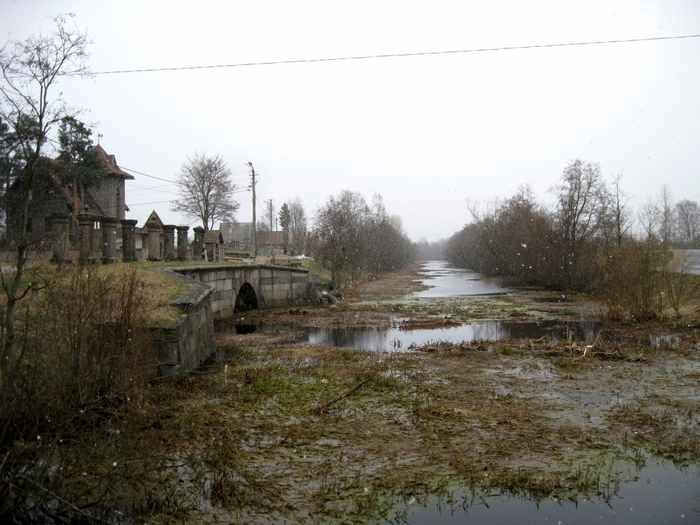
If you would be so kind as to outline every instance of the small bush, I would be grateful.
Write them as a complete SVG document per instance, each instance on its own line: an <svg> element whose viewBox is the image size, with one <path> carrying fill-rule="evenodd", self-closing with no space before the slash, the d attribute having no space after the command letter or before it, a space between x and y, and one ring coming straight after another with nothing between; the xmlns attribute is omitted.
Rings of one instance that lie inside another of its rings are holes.
<svg viewBox="0 0 700 525"><path fill-rule="evenodd" d="M77 509L103 504L113 491L116 476L77 476L72 472L70 456L82 448L80 439L91 439L92 445L85 443L86 454L79 458L90 464L97 438L114 421L125 416L143 394L145 385L156 369L148 330L140 325L151 305L135 269L122 266L110 269L98 266L86 268L63 267L31 300L25 298L18 312L16 327L17 334L9 359L0 376L0 500L0 520L27 521L69 521L85 514ZM110 465L103 458L96 467ZM70 442L72 452L66 452Z"/></svg>

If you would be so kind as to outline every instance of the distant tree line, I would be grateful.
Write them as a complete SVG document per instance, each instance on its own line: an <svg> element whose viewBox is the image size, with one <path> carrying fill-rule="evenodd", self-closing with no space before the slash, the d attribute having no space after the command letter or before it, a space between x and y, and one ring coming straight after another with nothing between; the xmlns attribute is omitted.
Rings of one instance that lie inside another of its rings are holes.
<svg viewBox="0 0 700 525"><path fill-rule="evenodd" d="M307 238L307 249L309 254L331 271L333 283L341 289L350 283L368 275L374 275L403 267L414 259L414 246L403 231L400 218L388 214L380 195L375 195L370 207L361 194L346 190L335 196L331 196L315 215L314 226Z"/></svg>
<svg viewBox="0 0 700 525"><path fill-rule="evenodd" d="M443 260L446 246L447 244L447 239L442 239L430 242L425 239L422 239L415 243L415 259L419 261L436 260Z"/></svg>
<svg viewBox="0 0 700 525"><path fill-rule="evenodd" d="M635 215L628 198L621 188L622 173L606 183L598 164L576 159L566 166L558 183L550 189L555 204L546 206L536 201L529 187L521 187L514 196L481 206L473 202L468 205L473 220L448 240L444 257L454 264L489 275L510 277L522 283L541 286L551 289L601 293L607 300L613 317L655 318L663 315L664 309L671 308L678 314L681 307L697 290L697 280L690 279L685 270L683 256L672 249L700 248L700 208L696 202L684 199L674 205L668 188L664 186L656 200L648 200Z"/></svg>

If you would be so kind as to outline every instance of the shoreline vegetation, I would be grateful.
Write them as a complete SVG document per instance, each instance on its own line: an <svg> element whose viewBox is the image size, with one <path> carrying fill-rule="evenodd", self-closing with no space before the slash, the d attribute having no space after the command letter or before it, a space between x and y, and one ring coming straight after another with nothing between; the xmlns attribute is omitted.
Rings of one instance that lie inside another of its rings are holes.
<svg viewBox="0 0 700 525"><path fill-rule="evenodd" d="M545 290L525 289L499 296L417 300L408 294L421 288L419 264L350 287L343 299L328 307L252 311L238 317L235 323L284 325L288 328L239 335L221 322L216 333L220 356L211 366L184 377L149 383L134 368L111 383L104 382L114 371L105 361L100 382L74 384L73 414L41 413L23 433L3 442L2 473L3 518L52 522L76 518L91 522L237 522L360 523L400 518L412 504L434 500L457 504L456 494L482 495L498 493L536 500L551 498L576 501L591 495L613 499L620 483L628 481L622 464L642 467L651 455L682 465L698 464L700 452L698 321L688 319L642 324L608 323L602 335L593 344L574 340L432 341L410 352L374 352L295 343L295 326L328 326L377 330L400 320L404 327L436 327L488 318L519 320L601 317L602 307L592 297L574 293L561 302ZM48 422L56 415L67 418L60 425Z"/></svg>

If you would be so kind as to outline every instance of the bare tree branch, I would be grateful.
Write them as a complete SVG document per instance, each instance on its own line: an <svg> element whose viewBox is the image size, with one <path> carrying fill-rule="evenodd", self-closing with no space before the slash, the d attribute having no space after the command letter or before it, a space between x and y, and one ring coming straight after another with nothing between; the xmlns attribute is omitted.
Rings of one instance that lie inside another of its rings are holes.
<svg viewBox="0 0 700 525"><path fill-rule="evenodd" d="M180 174L175 182L179 188L179 198L171 207L171 211L182 212L190 219L201 220L203 227L207 230L214 229L215 221L235 222L235 217L240 205L233 197L237 187L230 181L231 173L221 155L209 156L204 153L195 152L193 156L183 163Z"/></svg>

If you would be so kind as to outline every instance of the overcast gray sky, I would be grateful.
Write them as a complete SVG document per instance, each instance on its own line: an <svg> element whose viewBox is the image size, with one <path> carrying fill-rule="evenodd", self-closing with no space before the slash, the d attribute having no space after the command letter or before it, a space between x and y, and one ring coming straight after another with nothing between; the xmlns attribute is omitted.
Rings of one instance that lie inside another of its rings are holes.
<svg viewBox="0 0 700 525"><path fill-rule="evenodd" d="M599 162L606 177L624 169L623 186L638 207L667 184L675 200L700 198L700 38L441 54L420 53L694 35L700 34L700 4L697 0L635 1L405 1L387 2L200 1L0 0L0 39L21 39L52 27L51 16L74 12L73 22L93 38L91 66L95 72L225 65L416 53L411 56L96 75L92 80L64 80L60 86L68 103L84 108L83 119L94 126L104 148L137 177L127 184L128 215L142 223L154 208L166 223L185 224L184 218L170 211L168 202L177 196L174 185L136 172L173 182L182 164L195 150L224 156L240 189L249 186L248 160L259 174L258 199L261 204L272 199L277 210L284 202L300 196L310 218L329 196L346 189L359 192L370 202L375 192L382 195L389 213L399 215L410 238L434 241L451 235L469 221L466 198L485 200L513 195L521 184L531 184L539 200L548 201L547 190L556 183L566 163L575 158ZM251 220L251 192L240 192L239 222Z"/></svg>

